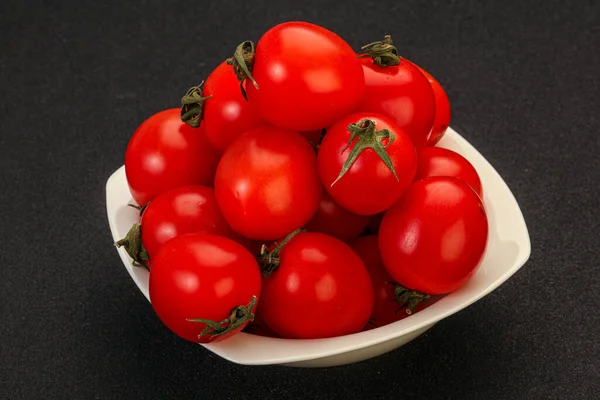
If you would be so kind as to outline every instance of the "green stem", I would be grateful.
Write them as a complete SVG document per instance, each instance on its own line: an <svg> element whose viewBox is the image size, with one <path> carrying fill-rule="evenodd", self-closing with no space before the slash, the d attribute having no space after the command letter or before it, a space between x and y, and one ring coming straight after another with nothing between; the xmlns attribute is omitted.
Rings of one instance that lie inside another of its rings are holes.
<svg viewBox="0 0 600 400"><path fill-rule="evenodd" d="M135 266L140 266L150 270L147 262L149 258L148 254L142 243L142 239L141 224L135 222L132 227L127 233L126 237L116 242L115 246L119 247L124 247L127 253L133 260Z"/></svg>
<svg viewBox="0 0 600 400"><path fill-rule="evenodd" d="M279 254L284 245L288 243L293 237L302 232L306 230L298 229L291 233L280 243L273 249L270 253L266 245L262 245L260 252L256 258L257 258L258 263L261 267L261 271L263 276L267 276L277 269L280 263L280 259Z"/></svg>
<svg viewBox="0 0 600 400"><path fill-rule="evenodd" d="M203 117L203 105L204 101L208 100L212 95L205 97L202 96L202 86L204 82L203 80L199 85L191 87L181 99L181 120L190 126L196 128L198 128Z"/></svg>
<svg viewBox="0 0 600 400"><path fill-rule="evenodd" d="M255 51L254 43L251 41L245 41L238 46L233 56L227 60L227 64L232 65L235 73L240 83L240 87L243 97L247 100L246 92L243 85L244 79L249 79L257 90L258 86L251 73L252 68L254 63Z"/></svg>
<svg viewBox="0 0 600 400"><path fill-rule="evenodd" d="M397 312L406 307L406 313L410 315L414 312L415 308L421 303L430 299L430 295L428 294L409 289L398 284L394 282L385 282L395 286L394 291L395 296L395 300L400 306Z"/></svg>
<svg viewBox="0 0 600 400"><path fill-rule="evenodd" d="M362 52L358 54L358 58L363 58L372 57L374 64L382 67L395 66L400 64L400 58L397 49L394 45L390 35L386 35L383 41L379 41L367 44L361 48Z"/></svg>
<svg viewBox="0 0 600 400"><path fill-rule="evenodd" d="M218 322L216 321L205 319L186 319L190 322L202 323L206 325L197 338L200 338L205 335L211 335L210 339L220 336L222 336L235 331L249 322L253 321L255 316L253 312L254 307L257 301L257 297L253 295L250 301L247 305L240 305L232 310L228 318Z"/></svg>
<svg viewBox="0 0 600 400"><path fill-rule="evenodd" d="M398 182L399 180L392 162L386 150L395 140L395 133L386 129L376 130L376 124L375 120L363 119L355 124L350 124L347 128L351 135L345 147L340 152L341 155L352 143L356 138L357 140L349 154L338 176L331 185L332 188L344 175L352 166L364 149L372 148L392 173ZM385 146L381 143L385 139L389 139Z"/></svg>

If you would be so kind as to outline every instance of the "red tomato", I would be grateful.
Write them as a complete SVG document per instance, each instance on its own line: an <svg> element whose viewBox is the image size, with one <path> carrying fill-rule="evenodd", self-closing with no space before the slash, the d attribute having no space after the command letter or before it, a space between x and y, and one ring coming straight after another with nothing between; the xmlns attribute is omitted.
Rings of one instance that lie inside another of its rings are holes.
<svg viewBox="0 0 600 400"><path fill-rule="evenodd" d="M203 101L203 123L207 138L213 147L222 153L238 136L247 131L263 124L262 120L243 97L240 91L240 84L231 66L224 61L209 75L203 89L202 96L207 99Z"/></svg>
<svg viewBox="0 0 600 400"><path fill-rule="evenodd" d="M168 328L180 337L193 342L206 343L225 339L242 330L252 318L261 289L261 275L256 260L245 248L230 239L210 234L193 233L178 236L167 242L153 259L149 283L149 292L152 305L157 315ZM208 321L215 321L217 329L212 329L207 325Z"/></svg>
<svg viewBox="0 0 600 400"><path fill-rule="evenodd" d="M359 332L367 322L372 310L374 297L369 275L362 261L345 243L331 236L319 233L303 232L296 235L283 245L278 255L279 266L269 275L263 278L263 287L261 301L261 314L267 324L282 337L307 339L340 336Z"/></svg>
<svg viewBox="0 0 600 400"><path fill-rule="evenodd" d="M257 308L255 314L254 321L248 324L244 330L246 332L254 335L275 338L281 337L275 333L264 321L260 314L260 309Z"/></svg>
<svg viewBox="0 0 600 400"><path fill-rule="evenodd" d="M135 132L130 140L126 150L125 159L125 170L130 191L134 200L140 205L144 205L161 193L172 188L185 185L199 185L212 186L215 172L219 159L219 155L210 145L205 136L202 126L197 130L180 121L180 109L168 109L154 115L142 123Z"/></svg>
<svg viewBox="0 0 600 400"><path fill-rule="evenodd" d="M474 189L481 198L483 198L483 192L480 178L477 172L471 163L461 155L451 150L438 147L428 147L421 150L418 155L418 166L415 180L420 180L428 177L437 176L450 176L458 178L462 180Z"/></svg>
<svg viewBox="0 0 600 400"><path fill-rule="evenodd" d="M334 33L322 27L306 22L285 22L270 29L261 38L256 47L251 73L258 87L247 81L245 86L249 102L267 122L275 126L296 131L307 131L325 128L355 109L364 91L364 77L360 63L354 51L344 40Z"/></svg>
<svg viewBox="0 0 600 400"><path fill-rule="evenodd" d="M213 188L202 186L183 186L166 191L150 202L144 211L141 219L142 229L142 242L150 258L156 254L161 246L173 237L188 233L209 233L230 238L238 242L245 240L232 230L223 217L216 200Z"/></svg>
<svg viewBox="0 0 600 400"><path fill-rule="evenodd" d="M400 64L395 66L380 67L371 60L364 58L362 62L365 78L366 89L363 97L356 110L381 114L390 118L407 133L418 150L425 146L434 121L435 111L435 98L430 83L415 65L405 59L401 59Z"/></svg>
<svg viewBox="0 0 600 400"><path fill-rule="evenodd" d="M223 155L217 170L215 180L215 189L217 200L225 218L234 230L250 239L275 240L305 225L316 211L320 200L322 189L316 166L316 154L306 139L298 133L268 126L264 126L245 133L232 143Z"/></svg>
<svg viewBox="0 0 600 400"><path fill-rule="evenodd" d="M454 291L464 284L476 271L482 259L486 246L488 231L487 217L482 203L478 195L463 181L452 177L431 177L414 183L399 203L385 213L379 233L379 246L385 267L396 283L410 289L429 294L444 294Z"/></svg>
<svg viewBox="0 0 600 400"><path fill-rule="evenodd" d="M446 93L441 85L435 78L422 68L419 67L420 70L429 81L434 93L435 101L435 115L432 129L427 140L427 146L433 146L440 141L449 126L451 117L451 112L449 100Z"/></svg>
<svg viewBox="0 0 600 400"><path fill-rule="evenodd" d="M416 170L416 152L408 136L390 119L374 113L357 113L345 117L329 128L319 149L318 158L319 173L326 189L334 200L343 207L356 214L371 215L383 212L397 202L413 181ZM352 166L339 178L341 171L349 162ZM395 138L393 141L384 134L386 129ZM384 159L389 159L390 166L385 164ZM363 131L355 134L349 131ZM357 157L352 164L353 157Z"/></svg>
<svg viewBox="0 0 600 400"><path fill-rule="evenodd" d="M305 226L305 230L324 233L335 237L344 241L348 241L357 237L363 232L367 225L369 217L355 214L343 208L332 199L330 195L324 192L317 210L314 216Z"/></svg>
<svg viewBox="0 0 600 400"><path fill-rule="evenodd" d="M406 312L399 312L400 306L396 301L396 297L394 291L394 285L387 282L393 282L393 278L388 273L385 269L381 260L378 245L378 235L370 235L357 238L351 242L350 246L363 261L369 273L373 288L375 298L373 310L370 318L373 325L377 327L389 324L403 318L408 315Z"/></svg>

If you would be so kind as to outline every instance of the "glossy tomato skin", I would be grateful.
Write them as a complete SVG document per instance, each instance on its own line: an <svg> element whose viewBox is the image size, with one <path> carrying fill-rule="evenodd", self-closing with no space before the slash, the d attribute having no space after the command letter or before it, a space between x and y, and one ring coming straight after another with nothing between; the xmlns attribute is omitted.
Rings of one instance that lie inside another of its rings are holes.
<svg viewBox="0 0 600 400"><path fill-rule="evenodd" d="M420 180L428 177L437 176L450 176L458 178L462 180L475 190L480 197L483 198L483 191L480 178L474 166L466 159L461 155L451 150L438 147L428 147L423 149L418 155L418 166L415 180Z"/></svg>
<svg viewBox="0 0 600 400"><path fill-rule="evenodd" d="M213 186L214 175L219 159L219 153L212 148L206 137L202 126L198 129L193 128L180 121L180 109L168 109L153 115L142 123L134 133L128 144L125 155L125 169L129 188L133 198L138 205L144 205L161 193L172 188L185 185L200 185Z"/></svg>
<svg viewBox="0 0 600 400"><path fill-rule="evenodd" d="M230 238L239 242L244 240L241 236L234 232L222 215L217 203L213 188L205 186L190 185L171 189L158 196L148 204L144 211L141 219L142 229L142 242L151 259L156 254L161 246L173 237L188 233L209 233Z"/></svg>
<svg viewBox="0 0 600 400"><path fill-rule="evenodd" d="M327 191L336 202L346 209L356 214L363 215L373 215L384 211L396 203L413 181L416 171L417 161L415 148L406 133L387 117L372 113L356 113L345 117L329 128L319 149L318 160L319 173L324 186ZM342 152L351 135L347 128L350 124L358 122L363 119L368 119L376 122L378 130L387 129L394 133L396 137L394 141L386 150L391 160L399 179L398 181L381 159L372 149L368 148L361 152L356 161L340 180L331 186L338 176L356 141Z"/></svg>
<svg viewBox="0 0 600 400"><path fill-rule="evenodd" d="M475 273L482 259L486 247L488 232L488 226L486 214L480 198L466 183L455 177L431 177L414 183L399 203L386 212L381 225L379 235L379 248L386 269L396 282L407 288L430 294L446 294L459 288Z"/></svg>
<svg viewBox="0 0 600 400"><path fill-rule="evenodd" d="M417 151L425 146L434 121L435 113L435 97L429 81L415 65L405 59L401 59L400 64L396 66L381 67L375 64L368 58L361 59L365 77L366 90L356 110L381 114L390 118L409 135Z"/></svg>
<svg viewBox="0 0 600 400"><path fill-rule="evenodd" d="M362 215L355 214L345 209L335 202L327 192L324 192L315 215L312 218L304 227L307 231L319 232L330 235L346 242L359 236L365 229L370 218Z"/></svg>
<svg viewBox="0 0 600 400"><path fill-rule="evenodd" d="M261 314L266 323L277 333L285 338L312 339L339 336L359 332L367 322L371 313L374 299L373 290L368 273L363 263L347 244L333 237L319 233L306 232L298 234L285 244L281 250L279 267L269 275L263 278L263 288L261 302Z"/></svg>
<svg viewBox="0 0 600 400"><path fill-rule="evenodd" d="M240 84L231 66L224 61L208 76L203 88L202 97L209 97L203 104L203 123L207 138L213 147L222 153L238 136L249 130L264 124L264 122L243 97L240 90Z"/></svg>
<svg viewBox="0 0 600 400"><path fill-rule="evenodd" d="M439 82L430 74L419 66L420 70L429 81L434 93L435 101L435 115L432 128L427 140L427 146L433 146L439 142L446 132L451 120L451 109L449 100L445 91Z"/></svg>
<svg viewBox="0 0 600 400"><path fill-rule="evenodd" d="M192 233L178 236L167 242L153 259L149 283L150 300L157 315L166 326L177 335L191 342L204 343L223 340L243 329L245 324L235 331L211 339L210 334L198 337L205 327L203 323L188 321L188 319L207 319L219 322L228 318L233 309L239 306L249 304L253 296L260 298L261 278L259 267L253 256L241 245L227 238L210 234Z"/></svg>
<svg viewBox="0 0 600 400"><path fill-rule="evenodd" d="M393 282L393 278L389 274L383 265L379 251L377 235L368 235L356 239L349 243L350 246L363 261L370 275L374 293L374 305L371 317L371 321L375 328L397 321L409 315L402 310L398 313L400 306L395 300L394 285L387 282Z"/></svg>
<svg viewBox="0 0 600 400"><path fill-rule="evenodd" d="M325 128L355 108L364 92L364 77L360 62L352 48L336 34L322 27L306 22L285 22L274 27L265 33L257 43L252 74L258 85L258 90L247 80L245 85L249 102L267 122L275 126L296 131L307 131Z"/></svg>
<svg viewBox="0 0 600 400"><path fill-rule="evenodd" d="M217 200L225 218L234 230L247 238L263 240L273 240L283 237L306 224L316 211L320 200L322 189L316 166L316 155L314 150L305 138L298 133L269 126L264 126L245 133L232 143L223 155L217 170L215 180L215 191Z"/></svg>

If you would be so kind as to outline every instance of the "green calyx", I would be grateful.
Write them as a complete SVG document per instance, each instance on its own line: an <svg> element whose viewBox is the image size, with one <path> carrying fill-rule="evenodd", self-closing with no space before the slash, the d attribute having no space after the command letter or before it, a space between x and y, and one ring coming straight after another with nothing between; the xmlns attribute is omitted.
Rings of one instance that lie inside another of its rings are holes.
<svg viewBox="0 0 600 400"><path fill-rule="evenodd" d="M252 68L254 63L255 51L254 43L251 41L245 41L238 46L233 56L227 60L227 64L232 65L235 73L240 83L240 87L243 97L247 100L246 92L243 85L244 79L249 79L257 90L258 86L251 73Z"/></svg>
<svg viewBox="0 0 600 400"><path fill-rule="evenodd" d="M267 276L269 275L278 268L280 261L279 254L284 245L288 243L293 237L302 232L306 232L306 230L298 229L291 233L269 253L267 245L262 245L260 252L256 258L258 263L261 268L262 275Z"/></svg>
<svg viewBox="0 0 600 400"><path fill-rule="evenodd" d="M368 119L363 119L354 124L350 124L347 129L351 134L347 144L339 153L343 153L357 138L338 176L331 185L332 188L344 175L352 166L364 149L372 148L392 173L398 182L399 180L392 162L386 150L395 140L395 134L387 129L376 130L376 122ZM381 141L388 138L388 143L384 146Z"/></svg>
<svg viewBox="0 0 600 400"><path fill-rule="evenodd" d="M203 117L203 111L204 101L208 100L212 96L202 97L202 86L204 82L203 80L199 85L191 87L181 99L181 120L190 126L196 128L198 128Z"/></svg>
<svg viewBox="0 0 600 400"><path fill-rule="evenodd" d="M366 45L361 48L362 52L358 54L359 58L364 58L371 57L376 65L383 67L396 66L400 64L400 58L397 49L394 45L390 35L386 35L383 41L377 41Z"/></svg>
<svg viewBox="0 0 600 400"><path fill-rule="evenodd" d="M187 319L188 322L202 323L206 325L198 337L199 338L205 335L210 335L211 339L215 337L222 336L235 331L249 322L253 321L255 316L253 310L257 301L257 296L253 296L247 305L240 305L232 310L228 318L218 322L216 321L205 319Z"/></svg>
<svg viewBox="0 0 600 400"><path fill-rule="evenodd" d="M400 306L397 312L404 308L406 309L406 313L410 315L419 304L430 299L430 295L425 293L420 292L406 288L394 282L385 282L395 286L394 291L395 296L395 300Z"/></svg>
<svg viewBox="0 0 600 400"><path fill-rule="evenodd" d="M133 260L133 265L140 267L143 267L149 270L148 262L149 258L148 254L142 243L141 223L134 223L132 227L127 233L126 237L116 242L115 246L119 247L124 247L127 253Z"/></svg>

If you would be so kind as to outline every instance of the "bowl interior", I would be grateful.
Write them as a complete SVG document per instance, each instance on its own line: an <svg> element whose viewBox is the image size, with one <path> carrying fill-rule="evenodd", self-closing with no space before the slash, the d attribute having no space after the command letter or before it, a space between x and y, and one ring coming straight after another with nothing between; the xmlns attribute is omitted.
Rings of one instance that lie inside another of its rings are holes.
<svg viewBox="0 0 600 400"><path fill-rule="evenodd" d="M456 132L450 128L438 146L451 149L461 154L472 163L480 175L484 191L484 200L490 228L487 248L481 266L471 279L460 289L445 296L434 304L400 321L368 331L334 338L306 340L276 339L241 333L224 341L203 346L224 358L236 363L257 365L289 363L327 357L376 345L411 333L433 324L461 310L489 293L513 275L528 259L531 251L529 235L523 216L512 193L500 176L481 154ZM124 237L133 223L139 221L139 211L126 205L132 201L127 185L124 167L120 167L109 179L106 186L108 219L114 242ZM125 267L142 293L150 301L148 289L149 273L142 268L135 267L122 247L118 252Z"/></svg>

